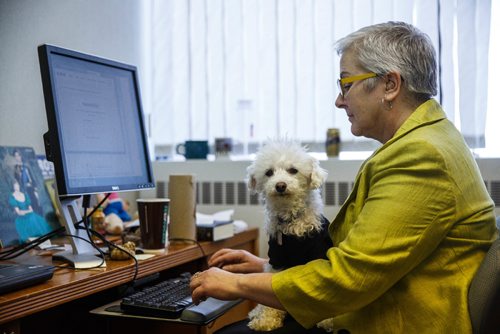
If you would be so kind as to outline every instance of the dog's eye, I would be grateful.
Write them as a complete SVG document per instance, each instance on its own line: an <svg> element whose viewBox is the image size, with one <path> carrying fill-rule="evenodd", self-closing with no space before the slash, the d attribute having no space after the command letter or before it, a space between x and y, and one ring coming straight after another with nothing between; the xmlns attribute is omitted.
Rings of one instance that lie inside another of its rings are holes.
<svg viewBox="0 0 500 334"><path fill-rule="evenodd" d="M269 177L273 176L274 172L272 169L268 169L265 174L268 178Z"/></svg>
<svg viewBox="0 0 500 334"><path fill-rule="evenodd" d="M297 169L292 167L293 168L289 168L287 171L288 173L293 175L298 173L298 170Z"/></svg>

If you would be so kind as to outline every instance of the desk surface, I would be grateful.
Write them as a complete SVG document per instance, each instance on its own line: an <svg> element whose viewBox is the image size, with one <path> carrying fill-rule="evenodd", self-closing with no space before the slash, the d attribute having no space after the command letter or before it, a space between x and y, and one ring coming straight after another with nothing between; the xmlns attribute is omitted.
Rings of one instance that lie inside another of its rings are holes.
<svg viewBox="0 0 500 334"><path fill-rule="evenodd" d="M134 274L135 268L133 260L121 261L108 261L106 268L93 269L89 270L56 269L53 278L43 283L13 292L0 295L0 324L6 323L46 309L114 287L124 284L130 281ZM258 229L251 229L235 235L232 238L215 242L200 242L203 252L198 245L169 245L167 253L139 262L138 278L143 277L199 259L209 256L221 248L243 248L257 254ZM19 257L15 262L53 264L50 256L31 256Z"/></svg>

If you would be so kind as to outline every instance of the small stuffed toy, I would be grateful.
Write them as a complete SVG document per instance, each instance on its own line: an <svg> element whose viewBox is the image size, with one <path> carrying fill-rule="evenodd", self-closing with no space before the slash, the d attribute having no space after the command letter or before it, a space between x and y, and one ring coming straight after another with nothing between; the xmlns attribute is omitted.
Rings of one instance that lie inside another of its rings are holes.
<svg viewBox="0 0 500 334"><path fill-rule="evenodd" d="M107 200L104 204L104 212L106 216L112 213L116 214L123 222L131 221L131 218L127 211L129 205L122 199L121 199L117 193L111 193L107 199Z"/></svg>
<svg viewBox="0 0 500 334"><path fill-rule="evenodd" d="M119 235L123 232L124 228L123 222L121 218L118 215L114 213L109 213L111 214L106 215L104 223L104 228L107 233L113 235Z"/></svg>
<svg viewBox="0 0 500 334"><path fill-rule="evenodd" d="M103 225L104 229L108 234L117 235L121 234L124 229L124 222L131 221L131 218L127 211L128 209L128 203L119 197L117 193L110 193L107 199L102 204L103 212L105 216L105 220ZM97 194L97 201L100 202L104 199L104 194Z"/></svg>

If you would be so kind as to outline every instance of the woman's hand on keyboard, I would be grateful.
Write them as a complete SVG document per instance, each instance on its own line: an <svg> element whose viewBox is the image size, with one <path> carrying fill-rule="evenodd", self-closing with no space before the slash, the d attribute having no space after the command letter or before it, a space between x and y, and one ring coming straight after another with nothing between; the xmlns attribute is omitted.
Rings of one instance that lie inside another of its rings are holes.
<svg viewBox="0 0 500 334"><path fill-rule="evenodd" d="M193 303L198 304L210 297L223 300L248 299L274 308L283 309L283 307L272 290L272 273L252 273L248 274L234 273L215 267L213 267L205 271L197 273L193 275L190 283Z"/></svg>
<svg viewBox="0 0 500 334"><path fill-rule="evenodd" d="M209 265L212 267L218 267L224 270L229 271L235 273L258 273L264 271L264 267L268 262L268 260L258 257L245 250L235 250L225 248L227 249L222 249L213 254L209 261Z"/></svg>
<svg viewBox="0 0 500 334"><path fill-rule="evenodd" d="M192 300L197 305L202 301L206 300L208 297L212 297L223 300L231 300L238 299L239 295L236 286L236 276L239 274L234 274L218 268L211 268L205 271L196 273L191 277L190 287L192 294Z"/></svg>

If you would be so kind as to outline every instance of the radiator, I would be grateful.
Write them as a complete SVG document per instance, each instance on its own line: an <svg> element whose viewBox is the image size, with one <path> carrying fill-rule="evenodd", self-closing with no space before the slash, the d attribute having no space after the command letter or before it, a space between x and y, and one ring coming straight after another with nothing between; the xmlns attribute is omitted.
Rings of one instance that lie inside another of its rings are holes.
<svg viewBox="0 0 500 334"><path fill-rule="evenodd" d="M245 182L246 174L246 168L250 165L250 161L212 160L214 161L192 160L193 161L165 162L154 162L153 169L156 181L156 189L141 191L138 196L145 198L156 197L168 197L168 179L171 174L195 174L197 182L197 211L204 213L212 213L220 210L235 209L235 219L244 220L251 227L261 227L264 219L262 206L259 202L258 197L250 193ZM325 206L325 217L332 219L351 191L356 174L362 164L362 160L348 160L331 159L320 161L320 165L329 172L326 182L321 189ZM495 204L497 215L500 215L500 159L478 159L477 162L487 188ZM260 237L260 253L264 256L267 252L267 241Z"/></svg>

